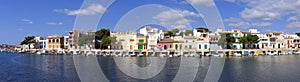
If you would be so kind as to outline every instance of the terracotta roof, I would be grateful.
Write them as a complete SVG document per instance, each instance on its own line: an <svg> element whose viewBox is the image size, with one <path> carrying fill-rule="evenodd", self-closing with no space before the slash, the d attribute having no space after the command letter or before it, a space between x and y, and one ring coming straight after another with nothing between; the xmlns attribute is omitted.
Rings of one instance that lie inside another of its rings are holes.
<svg viewBox="0 0 300 82"><path fill-rule="evenodd" d="M161 39L163 40L158 42L160 43L167 43L174 42L174 40L173 39L165 38L167 39Z"/></svg>

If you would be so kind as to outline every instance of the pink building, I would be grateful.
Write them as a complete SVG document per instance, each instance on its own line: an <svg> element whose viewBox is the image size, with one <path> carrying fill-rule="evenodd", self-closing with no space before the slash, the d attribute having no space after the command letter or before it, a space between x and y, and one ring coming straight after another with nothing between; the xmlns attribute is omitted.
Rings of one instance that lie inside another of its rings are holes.
<svg viewBox="0 0 300 82"><path fill-rule="evenodd" d="M167 38L166 39L162 39L164 40L158 42L157 45L157 47L159 47L163 49L164 50L171 49L175 47L173 46L174 40Z"/></svg>

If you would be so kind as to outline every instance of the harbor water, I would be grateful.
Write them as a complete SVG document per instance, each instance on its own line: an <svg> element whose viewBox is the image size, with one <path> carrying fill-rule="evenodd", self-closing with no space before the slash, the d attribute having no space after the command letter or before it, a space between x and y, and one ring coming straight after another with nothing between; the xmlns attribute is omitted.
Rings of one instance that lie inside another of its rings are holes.
<svg viewBox="0 0 300 82"><path fill-rule="evenodd" d="M0 82L38 82L42 81L53 82L80 82L80 78L77 74L72 55L34 55L15 53L8 53L2 52L0 55ZM253 81L268 82L296 81L300 81L300 55L282 55L278 56L266 56L244 57L224 57L225 61L224 68L220 77L221 78L215 78L222 82L231 82L235 81L242 82L246 81L253 82ZM172 82L178 72L180 65L181 58L177 57L167 58L166 64L161 72L157 75L149 79L139 79L131 77L127 75L119 69L115 62L113 57L101 57L97 57L98 62L106 77L112 82L143 82L147 81L162 82ZM195 82L202 82L206 75L212 57L204 57L200 58L194 57L187 57L196 59L200 66L194 68L199 68L196 75ZM133 58L137 60L136 64L141 67L145 67L150 64L146 57L132 57L127 59L129 60ZM151 70L148 71L151 72Z"/></svg>

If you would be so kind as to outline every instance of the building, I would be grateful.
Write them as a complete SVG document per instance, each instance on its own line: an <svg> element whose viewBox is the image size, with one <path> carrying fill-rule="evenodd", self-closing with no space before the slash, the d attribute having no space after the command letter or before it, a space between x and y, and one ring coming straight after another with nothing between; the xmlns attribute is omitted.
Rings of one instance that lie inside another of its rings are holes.
<svg viewBox="0 0 300 82"><path fill-rule="evenodd" d="M64 36L64 42L63 40L64 45L64 49L71 49L69 42L69 36Z"/></svg>
<svg viewBox="0 0 300 82"><path fill-rule="evenodd" d="M158 42L157 46L159 49L166 50L172 50L173 48L173 46L174 40L169 38L166 38L162 39L162 40Z"/></svg>
<svg viewBox="0 0 300 82"><path fill-rule="evenodd" d="M64 37L60 36L48 36L47 41L48 44L46 45L48 46L47 49L50 50L57 50L65 48L64 47Z"/></svg>
<svg viewBox="0 0 300 82"><path fill-rule="evenodd" d="M39 49L47 49L47 44L48 44L47 40L39 40L38 45L39 43Z"/></svg>
<svg viewBox="0 0 300 82"><path fill-rule="evenodd" d="M199 48L198 45L197 41L197 37L193 36L186 36L182 37L184 38L184 49L187 50L197 50ZM208 45L207 45L203 48L207 48L208 50Z"/></svg>
<svg viewBox="0 0 300 82"><path fill-rule="evenodd" d="M137 47L136 45L137 37L137 33L135 32L118 32L114 33L111 33L111 37L116 37L116 41L113 46L113 49L127 50L131 50L131 51L135 49Z"/></svg>
<svg viewBox="0 0 300 82"><path fill-rule="evenodd" d="M139 50L147 50L147 43L148 39L147 41L147 36L145 36L142 34L137 34L137 39L136 48L134 49Z"/></svg>
<svg viewBox="0 0 300 82"><path fill-rule="evenodd" d="M147 41L147 49L156 49L157 43L159 40L160 34L158 33L158 29L156 28L154 28L150 26L146 26L142 28L139 30L139 33L145 35L143 36L148 36Z"/></svg>
<svg viewBox="0 0 300 82"><path fill-rule="evenodd" d="M80 34L83 34L77 30L73 30L71 31L70 31L68 35L69 35L69 39L68 42L69 40L69 45L71 49L77 49L78 47L78 42Z"/></svg>

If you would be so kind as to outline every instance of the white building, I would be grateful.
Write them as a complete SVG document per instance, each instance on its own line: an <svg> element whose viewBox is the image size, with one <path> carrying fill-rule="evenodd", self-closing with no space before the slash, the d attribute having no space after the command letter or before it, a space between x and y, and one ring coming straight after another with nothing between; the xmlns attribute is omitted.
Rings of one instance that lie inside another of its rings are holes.
<svg viewBox="0 0 300 82"><path fill-rule="evenodd" d="M69 36L64 36L64 42L63 40L64 45L64 49L70 49L71 48L69 42Z"/></svg>
<svg viewBox="0 0 300 82"><path fill-rule="evenodd" d="M146 26L142 28L139 30L139 33L145 35L143 36L148 36L147 43L148 41L147 45L147 49L155 49L157 45L157 41L158 42L160 38L158 37L160 37L160 33L158 33L158 29L156 28L154 28L150 26Z"/></svg>

